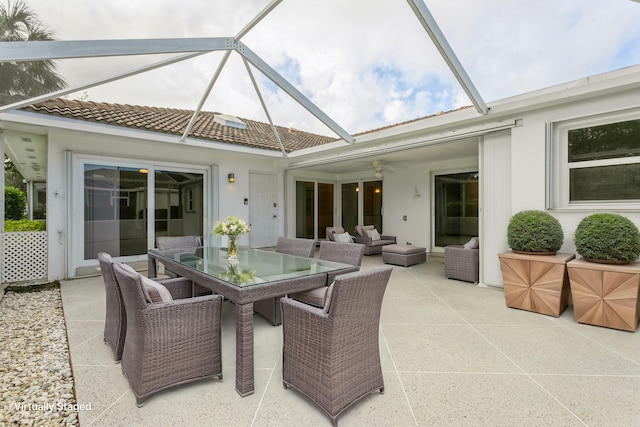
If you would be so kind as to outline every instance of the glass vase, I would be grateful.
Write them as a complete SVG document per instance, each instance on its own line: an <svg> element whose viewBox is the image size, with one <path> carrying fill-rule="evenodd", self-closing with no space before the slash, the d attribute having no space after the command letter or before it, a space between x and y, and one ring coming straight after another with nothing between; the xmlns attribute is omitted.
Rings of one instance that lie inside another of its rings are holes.
<svg viewBox="0 0 640 427"><path fill-rule="evenodd" d="M229 236L229 241L228 248L227 252L228 258L237 258L238 255L237 238L236 236Z"/></svg>

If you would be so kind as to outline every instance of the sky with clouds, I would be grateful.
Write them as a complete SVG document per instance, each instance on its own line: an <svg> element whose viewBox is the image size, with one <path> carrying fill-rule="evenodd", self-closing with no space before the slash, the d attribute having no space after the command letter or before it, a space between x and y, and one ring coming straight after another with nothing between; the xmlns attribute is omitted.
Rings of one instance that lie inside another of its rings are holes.
<svg viewBox="0 0 640 427"><path fill-rule="evenodd" d="M241 40L349 133L353 134L472 104L417 19L406 0L284 0ZM640 3L627 0L423 0L486 103L508 97L640 63ZM234 36L271 1L267 0L153 0L64 0L24 0L59 40L167 38ZM217 52L70 95L70 100L83 97L91 101L195 109L223 54ZM267 119L239 54L232 54L203 109L263 121ZM129 57L59 60L57 69L73 87L163 59L164 56ZM331 135L331 131L254 69L258 84L275 124Z"/></svg>

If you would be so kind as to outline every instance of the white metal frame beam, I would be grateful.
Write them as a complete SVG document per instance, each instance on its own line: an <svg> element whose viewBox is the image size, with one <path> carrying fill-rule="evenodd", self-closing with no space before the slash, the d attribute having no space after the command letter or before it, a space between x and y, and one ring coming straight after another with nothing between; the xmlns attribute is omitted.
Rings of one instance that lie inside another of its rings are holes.
<svg viewBox="0 0 640 427"><path fill-rule="evenodd" d="M407 0L412 9L425 30L429 35L436 47L479 113L485 115L489 112L486 104L479 93L449 44L446 38L440 29L436 21L422 0Z"/></svg>
<svg viewBox="0 0 640 427"><path fill-rule="evenodd" d="M183 52L202 53L225 50L234 50L258 69L268 78L339 136L350 144L354 142L353 137L320 109L244 44L231 38L188 38L184 39L112 40L72 41L0 42L0 62L51 60L63 59L154 54L183 53ZM110 78L94 82L93 86L114 80ZM57 95L50 94L39 98L40 101L52 98ZM34 103L34 99L28 99L19 104L28 105Z"/></svg>

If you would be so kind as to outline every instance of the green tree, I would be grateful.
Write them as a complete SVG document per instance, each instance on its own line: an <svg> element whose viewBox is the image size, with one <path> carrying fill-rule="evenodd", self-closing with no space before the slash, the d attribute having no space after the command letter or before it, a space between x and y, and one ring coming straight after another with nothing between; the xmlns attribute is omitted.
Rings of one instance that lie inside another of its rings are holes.
<svg viewBox="0 0 640 427"><path fill-rule="evenodd" d="M64 88L67 84L63 78L56 73L55 61L49 60L41 61L7 62L0 63L0 103L6 103L40 95ZM54 40L54 33L44 26L33 11L21 0L16 1L12 6L9 0L6 5L0 5L0 40L10 42L41 41Z"/></svg>
<svg viewBox="0 0 640 427"><path fill-rule="evenodd" d="M18 220L23 219L25 213L26 203L26 197L25 193L18 189L13 187L5 187L5 219L12 220Z"/></svg>
<svg viewBox="0 0 640 427"><path fill-rule="evenodd" d="M4 168L5 186L14 187L19 189L25 193L27 188L23 177L17 169L11 160L5 154L4 163Z"/></svg>

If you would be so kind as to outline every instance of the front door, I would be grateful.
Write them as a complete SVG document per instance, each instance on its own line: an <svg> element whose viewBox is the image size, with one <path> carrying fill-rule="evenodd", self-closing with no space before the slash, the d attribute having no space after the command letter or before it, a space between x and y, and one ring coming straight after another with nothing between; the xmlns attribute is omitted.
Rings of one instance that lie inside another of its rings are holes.
<svg viewBox="0 0 640 427"><path fill-rule="evenodd" d="M250 172L250 180L249 203L249 220L251 231L249 234L250 240L250 247L257 248L275 246L278 235L277 179L276 175Z"/></svg>

